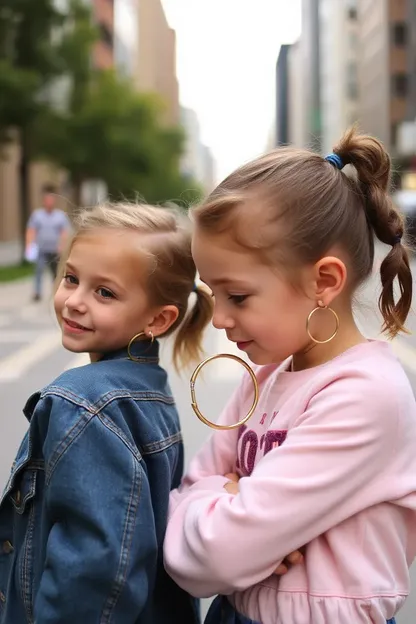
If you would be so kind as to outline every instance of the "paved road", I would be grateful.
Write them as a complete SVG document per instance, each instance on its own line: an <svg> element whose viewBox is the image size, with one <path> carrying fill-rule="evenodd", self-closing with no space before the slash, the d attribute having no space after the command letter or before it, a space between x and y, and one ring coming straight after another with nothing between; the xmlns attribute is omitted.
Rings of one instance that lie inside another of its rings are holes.
<svg viewBox="0 0 416 624"><path fill-rule="evenodd" d="M86 363L86 357L67 353L60 347L60 336L55 322L50 300L35 304L30 302L30 282L0 286L0 395L2 408L0 418L0 490L6 479L17 447L27 425L22 414L22 406L29 395L47 383L63 370ZM207 369L198 391L202 408L214 418L218 414L238 382L241 372L240 367L229 361L224 360L214 363ZM188 459L196 452L209 432L195 417L189 405L189 372L181 378L172 374L171 382L180 410L184 432L186 450ZM372 281L359 298L358 318L369 335L376 336L379 320L372 304L378 287ZM395 341L394 348L404 364L416 394L416 336ZM232 347L219 332L209 331L206 344L207 353L232 352ZM416 608L416 569L413 576L415 590L398 620L398 624L414 624ZM416 317L412 316L409 324L416 332ZM162 359L169 360L169 346L162 353Z"/></svg>

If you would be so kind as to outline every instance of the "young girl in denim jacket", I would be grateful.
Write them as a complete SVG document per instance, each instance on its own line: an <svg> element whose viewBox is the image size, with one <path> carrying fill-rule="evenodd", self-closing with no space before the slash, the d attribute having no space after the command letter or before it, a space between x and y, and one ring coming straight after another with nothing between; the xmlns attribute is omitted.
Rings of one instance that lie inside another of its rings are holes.
<svg viewBox="0 0 416 624"><path fill-rule="evenodd" d="M24 411L30 426L19 450L0 504L0 624L187 624L198 620L193 600L166 575L162 562L162 546L167 518L169 491L180 484L183 464L183 447L178 415L164 369L160 367L158 339L176 332L173 351L176 364L186 364L200 355L202 333L212 313L210 296L195 286L196 269L191 255L190 232L186 222L168 210L146 206L101 206L80 214L54 301L64 347L72 352L90 354L91 364L65 372L27 401ZM195 290L193 307L188 311L188 299Z"/></svg>
<svg viewBox="0 0 416 624"><path fill-rule="evenodd" d="M407 251L403 242L404 222L389 198L390 158L378 140L349 131L328 157L292 148L281 148L244 166L221 183L194 213L196 227L192 250L201 279L209 285L216 299L213 321L256 364L255 371L260 391L258 406L246 425L229 431L216 431L192 463L179 491L173 493L165 546L166 567L176 581L195 596L221 595L214 601L205 624L386 624L400 610L410 590L409 568L416 555L416 403L407 377L386 341L367 340L354 320L353 305L355 290L372 274L376 237L390 248L381 266L380 307L386 332L391 338L403 329L412 302L412 279ZM223 425L233 425L244 418L253 402L253 387L248 374L220 418ZM274 572L286 555L306 545L304 559L280 578ZM351 178L341 169L350 164Z"/></svg>

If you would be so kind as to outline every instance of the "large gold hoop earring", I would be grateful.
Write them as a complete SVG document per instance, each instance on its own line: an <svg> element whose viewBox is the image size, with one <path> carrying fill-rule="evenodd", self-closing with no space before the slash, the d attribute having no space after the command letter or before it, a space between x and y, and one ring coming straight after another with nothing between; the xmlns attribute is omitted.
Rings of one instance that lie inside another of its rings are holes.
<svg viewBox="0 0 416 624"><path fill-rule="evenodd" d="M154 340L154 336L152 332L150 330L148 336L145 332L141 332L133 336L128 345L127 350L128 356L131 360L136 362L140 362L142 358L142 356L137 357L132 354L131 352L131 348L134 342L140 338L140 337L145 336L151 339L151 344L153 344Z"/></svg>
<svg viewBox="0 0 416 624"><path fill-rule="evenodd" d="M306 330L310 339L316 344L326 344L330 342L334 339L338 332L340 324L338 315L331 307L322 305L318 303L318 306L313 309L308 316L306 324ZM319 340L315 338L312 334L310 330L310 324L311 320L314 315L318 310L327 310L331 312L335 320L335 329L331 336L327 339L323 340Z"/></svg>
<svg viewBox="0 0 416 624"><path fill-rule="evenodd" d="M199 420L211 428L218 430L230 430L238 428L247 422L254 412L257 406L259 397L259 391L258 382L254 372L248 364L239 357L232 354L227 354L219 354L209 357L199 364L193 373L190 380L191 396L191 405ZM204 366L210 362L219 358L228 358L236 361L243 365L250 375L254 388L254 395L253 402L247 415L239 422L229 425L221 425L214 423L206 418L201 412L198 406L195 393L195 383L198 376Z"/></svg>

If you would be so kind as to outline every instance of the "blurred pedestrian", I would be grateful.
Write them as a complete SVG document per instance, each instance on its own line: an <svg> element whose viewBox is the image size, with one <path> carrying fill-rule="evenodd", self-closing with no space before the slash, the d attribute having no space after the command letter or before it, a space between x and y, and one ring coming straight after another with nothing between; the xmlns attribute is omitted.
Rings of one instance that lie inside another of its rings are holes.
<svg viewBox="0 0 416 624"><path fill-rule="evenodd" d="M56 207L56 188L51 185L45 185L42 190L42 206L32 213L28 222L26 233L26 259L35 262L35 269L33 301L41 301L43 275L45 268L49 269L54 280L56 277L60 254L63 250L70 231L70 222L65 212Z"/></svg>

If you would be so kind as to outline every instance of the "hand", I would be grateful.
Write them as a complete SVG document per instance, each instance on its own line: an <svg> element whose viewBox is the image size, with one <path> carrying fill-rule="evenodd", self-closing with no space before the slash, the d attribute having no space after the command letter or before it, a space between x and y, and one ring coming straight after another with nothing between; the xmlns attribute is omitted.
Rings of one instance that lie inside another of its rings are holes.
<svg viewBox="0 0 416 624"><path fill-rule="evenodd" d="M229 493L235 495L239 493L239 487L238 483L240 478L238 474L236 473L228 473L224 476L230 480L224 485L224 489Z"/></svg>
<svg viewBox="0 0 416 624"><path fill-rule="evenodd" d="M302 562L304 557L303 556L302 550L296 550L289 554L277 568L274 572L275 575L281 576L286 574L290 568Z"/></svg>

